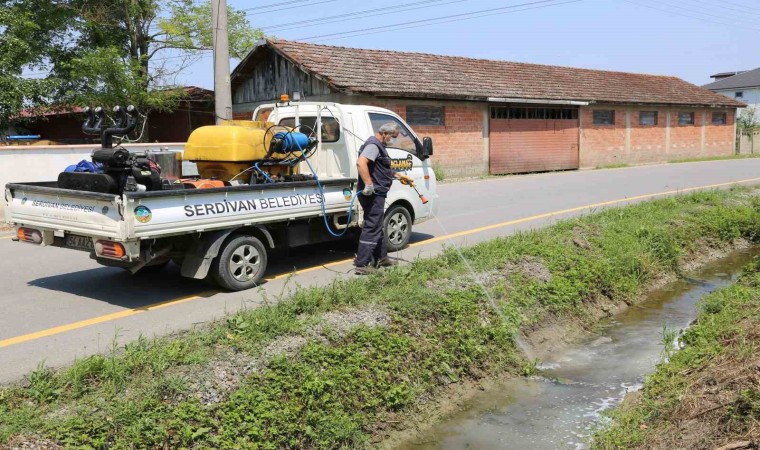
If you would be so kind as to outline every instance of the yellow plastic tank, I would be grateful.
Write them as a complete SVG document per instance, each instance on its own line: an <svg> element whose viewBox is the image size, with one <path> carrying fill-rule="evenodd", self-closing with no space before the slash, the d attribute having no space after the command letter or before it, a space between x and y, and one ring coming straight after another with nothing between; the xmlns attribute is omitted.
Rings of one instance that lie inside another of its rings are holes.
<svg viewBox="0 0 760 450"><path fill-rule="evenodd" d="M192 132L187 141L182 159L196 163L199 174L202 178L214 178L227 181L236 176L246 182L250 177L249 173L240 173L251 166L252 162L264 159L271 140L271 133L267 134L266 130L274 124L268 122L240 120L229 120L217 125L199 127Z"/></svg>

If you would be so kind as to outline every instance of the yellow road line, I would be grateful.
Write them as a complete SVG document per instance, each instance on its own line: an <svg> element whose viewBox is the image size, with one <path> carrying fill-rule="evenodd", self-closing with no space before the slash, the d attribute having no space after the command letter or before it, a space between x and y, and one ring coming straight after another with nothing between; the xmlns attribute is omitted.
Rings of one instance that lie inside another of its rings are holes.
<svg viewBox="0 0 760 450"><path fill-rule="evenodd" d="M445 235L411 244L410 248L420 246L495 229L507 226L579 211L644 199L732 185L760 181L760 177L723 183L681 189L641 195L591 204L532 216ZM93 318L7 339L0 341L1 348L50 336L81 328L179 304L210 296L214 291L199 294L166 301ZM266 279L269 280L276 280L288 277L292 275L298 275L318 270L327 267L337 266L352 261L351 258L280 274Z"/></svg>
<svg viewBox="0 0 760 450"><path fill-rule="evenodd" d="M0 348L6 347L17 344L74 330L97 324L131 316L146 312L163 308L187 302L211 295L215 292L207 292L199 294L180 298L157 303L138 308L135 308L80 321L27 334L3 340L0 341Z"/></svg>
<svg viewBox="0 0 760 450"><path fill-rule="evenodd" d="M680 194L692 191L708 189L744 183L755 182L760 181L760 177L729 182L696 187L686 188L636 196L602 202L556 211L541 214L519 219L503 222L482 227L449 234L410 244L410 247L413 247L455 238L490 230L507 226L569 213L627 202L644 199L675 194Z"/></svg>

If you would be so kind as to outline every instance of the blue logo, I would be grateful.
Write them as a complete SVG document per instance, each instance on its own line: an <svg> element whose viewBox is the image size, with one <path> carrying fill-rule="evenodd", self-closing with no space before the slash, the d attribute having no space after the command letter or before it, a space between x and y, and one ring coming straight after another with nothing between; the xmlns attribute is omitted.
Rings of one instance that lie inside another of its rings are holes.
<svg viewBox="0 0 760 450"><path fill-rule="evenodd" d="M148 207L142 206L137 206L134 210L135 217L137 221L141 223L145 223L149 222L152 218L152 213Z"/></svg>

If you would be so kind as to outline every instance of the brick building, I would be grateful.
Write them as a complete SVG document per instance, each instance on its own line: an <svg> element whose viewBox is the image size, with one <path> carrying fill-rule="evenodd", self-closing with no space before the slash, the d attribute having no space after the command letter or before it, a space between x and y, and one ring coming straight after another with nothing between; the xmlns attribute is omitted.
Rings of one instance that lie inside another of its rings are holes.
<svg viewBox="0 0 760 450"><path fill-rule="evenodd" d="M466 175L515 173L666 161L690 157L728 155L734 153L736 108L744 104L673 77L625 73L425 54L346 48L267 39L249 53L232 73L233 112L236 118L248 118L257 105L270 102L281 94L299 92L304 100L377 105L393 110L407 121L419 135L432 137L435 144L435 162L448 174Z"/></svg>

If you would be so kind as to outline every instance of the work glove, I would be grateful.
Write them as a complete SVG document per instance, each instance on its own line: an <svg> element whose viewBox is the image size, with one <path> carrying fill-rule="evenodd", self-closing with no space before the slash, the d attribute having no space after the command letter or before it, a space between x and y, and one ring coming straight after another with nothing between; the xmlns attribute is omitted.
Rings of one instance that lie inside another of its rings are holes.
<svg viewBox="0 0 760 450"><path fill-rule="evenodd" d="M362 194L366 196L370 196L374 194L375 192L374 186L371 184L367 184L363 190L362 189Z"/></svg>
<svg viewBox="0 0 760 450"><path fill-rule="evenodd" d="M407 185L414 185L414 180L412 177L405 175L399 175L399 180L402 184Z"/></svg>

